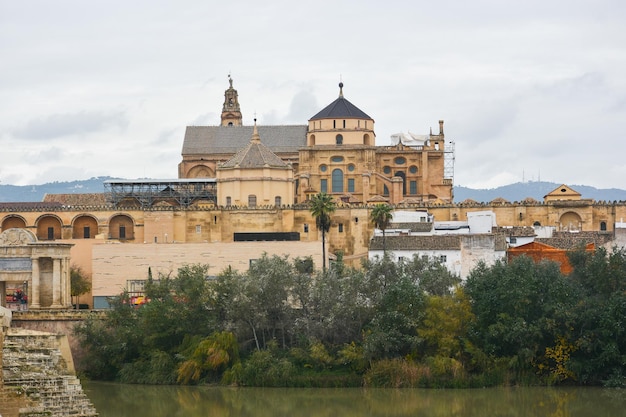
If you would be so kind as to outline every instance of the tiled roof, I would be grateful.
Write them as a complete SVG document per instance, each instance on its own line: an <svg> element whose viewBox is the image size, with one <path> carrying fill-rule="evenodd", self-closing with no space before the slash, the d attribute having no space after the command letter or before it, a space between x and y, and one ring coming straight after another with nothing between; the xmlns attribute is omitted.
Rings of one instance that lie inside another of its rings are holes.
<svg viewBox="0 0 626 417"><path fill-rule="evenodd" d="M447 235L409 236L386 236L386 250L412 250L417 251L440 250L461 250L463 243L467 247L491 248L495 251L505 251L507 246L504 235L474 234L451 234ZM381 234L380 236L374 236L370 241L370 250L383 250L383 238Z"/></svg>
<svg viewBox="0 0 626 417"><path fill-rule="evenodd" d="M493 227L491 231L495 234L502 234L506 236L523 237L531 237L536 235L534 228L529 226L514 226L512 227Z"/></svg>
<svg viewBox="0 0 626 417"><path fill-rule="evenodd" d="M408 222L406 223L392 222L388 228L389 229L398 229L409 230L412 232L430 232L433 228L434 223L430 222Z"/></svg>
<svg viewBox="0 0 626 417"><path fill-rule="evenodd" d="M244 148L238 152L229 160L219 167L222 168L233 168L237 167L242 168L261 168L265 167L282 168L288 168L288 164L281 159L259 140L257 134L257 140L253 140Z"/></svg>
<svg viewBox="0 0 626 417"><path fill-rule="evenodd" d="M334 101L311 118L310 120L340 118L364 119L373 120L369 116L346 99L341 96Z"/></svg>
<svg viewBox="0 0 626 417"><path fill-rule="evenodd" d="M72 194L48 194L44 195L43 202L48 203L52 203L52 202L67 206L85 206L104 205L107 203L105 193L79 193L75 194L71 193Z"/></svg>
<svg viewBox="0 0 626 417"><path fill-rule="evenodd" d="M387 250L461 250L461 235L432 235L430 236L385 236L385 244ZM383 250L383 236L373 236L370 242L370 250Z"/></svg>
<svg viewBox="0 0 626 417"><path fill-rule="evenodd" d="M590 243L593 243L597 246L602 246L613 240L613 236L611 233L607 233L586 231L586 232L571 233L567 232L555 232L551 238L535 238L535 241L549 245L559 249L572 250L578 249Z"/></svg>
<svg viewBox="0 0 626 417"><path fill-rule="evenodd" d="M56 209L62 207L62 203L50 202L0 202L0 211L15 211L26 210L49 209Z"/></svg>
<svg viewBox="0 0 626 417"><path fill-rule="evenodd" d="M187 126L185 134L182 151L182 155L199 154L233 154L247 145L253 133L253 126ZM307 125L279 125L277 126L258 126L258 131L266 146L276 153L287 152L296 152L301 148L306 146Z"/></svg>
<svg viewBox="0 0 626 417"><path fill-rule="evenodd" d="M389 198L380 195L376 195L366 200L369 202L388 202L389 200Z"/></svg>

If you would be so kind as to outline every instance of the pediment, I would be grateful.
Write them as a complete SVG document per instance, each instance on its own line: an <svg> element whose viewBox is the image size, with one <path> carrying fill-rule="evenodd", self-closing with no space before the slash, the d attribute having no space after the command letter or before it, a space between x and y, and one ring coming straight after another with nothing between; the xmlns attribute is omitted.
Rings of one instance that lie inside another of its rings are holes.
<svg viewBox="0 0 626 417"><path fill-rule="evenodd" d="M544 200L581 200L581 194L572 188L564 184L563 184L544 196Z"/></svg>

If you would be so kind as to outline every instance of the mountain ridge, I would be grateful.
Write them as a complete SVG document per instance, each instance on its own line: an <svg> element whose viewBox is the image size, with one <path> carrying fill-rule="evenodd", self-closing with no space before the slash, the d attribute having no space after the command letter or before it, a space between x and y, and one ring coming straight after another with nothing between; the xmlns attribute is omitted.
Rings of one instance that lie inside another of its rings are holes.
<svg viewBox="0 0 626 417"><path fill-rule="evenodd" d="M88 179L63 182L58 181L37 185L29 185L21 186L0 184L0 202L41 202L46 194L99 193L104 192L104 181L120 179L115 177L101 176ZM519 182L489 189L477 189L461 186L453 186L454 201L458 203L468 199L474 200L478 202L487 203L497 198L502 198L511 202L521 201L528 197L533 198L541 203L546 195L563 184L541 181L532 181L530 182ZM626 190L614 188L604 189L599 189L591 186L566 184L580 193L584 199L592 199L598 201L626 201Z"/></svg>

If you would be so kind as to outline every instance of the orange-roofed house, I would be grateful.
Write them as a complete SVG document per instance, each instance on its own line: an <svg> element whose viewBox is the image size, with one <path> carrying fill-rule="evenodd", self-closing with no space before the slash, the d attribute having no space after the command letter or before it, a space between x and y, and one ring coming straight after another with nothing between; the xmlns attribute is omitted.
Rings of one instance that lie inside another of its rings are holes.
<svg viewBox="0 0 626 417"><path fill-rule="evenodd" d="M550 260L558 263L560 266L561 273L568 275L574 270L570 263L567 255L570 250L558 248L542 243L534 241L530 243L507 249L507 260L510 261L515 257L523 255L531 257L535 262L539 262L543 260ZM585 245L585 251L591 251L595 250L595 243L589 243Z"/></svg>

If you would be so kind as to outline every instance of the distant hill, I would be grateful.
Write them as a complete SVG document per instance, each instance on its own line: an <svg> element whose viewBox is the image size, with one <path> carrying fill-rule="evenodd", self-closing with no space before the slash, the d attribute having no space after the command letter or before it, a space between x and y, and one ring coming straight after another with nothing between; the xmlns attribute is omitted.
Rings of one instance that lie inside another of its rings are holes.
<svg viewBox="0 0 626 417"><path fill-rule="evenodd" d="M18 186L0 184L0 202L41 202L45 194L96 193L104 192L104 181L120 178L108 177L95 177L87 180L79 180L67 182L55 182L38 185ZM557 183L537 181L539 182L520 182L491 189L476 189L460 186L454 186L454 201L459 202L469 199L486 203L500 197L512 202L521 201L529 196L541 202L544 196L562 184ZM599 189L588 186L566 184L581 193L583 198L599 201L626 201L626 190L618 189Z"/></svg>
<svg viewBox="0 0 626 417"><path fill-rule="evenodd" d="M528 197L531 197L542 202L545 195L549 193L561 185L560 183L544 182L539 181L535 182L520 182L491 189L475 189L459 186L454 186L454 201L461 202L467 199L471 199L480 202L489 202L499 197L503 198L511 202L521 201ZM598 201L626 201L626 190L612 188L610 189L598 189L590 186L566 184L581 194L583 199L592 199Z"/></svg>
<svg viewBox="0 0 626 417"><path fill-rule="evenodd" d="M99 193L104 192L104 180L118 179L113 177L94 177L87 180L79 180L67 182L55 182L38 185L18 186L0 184L0 202L38 202L42 201L45 194Z"/></svg>

